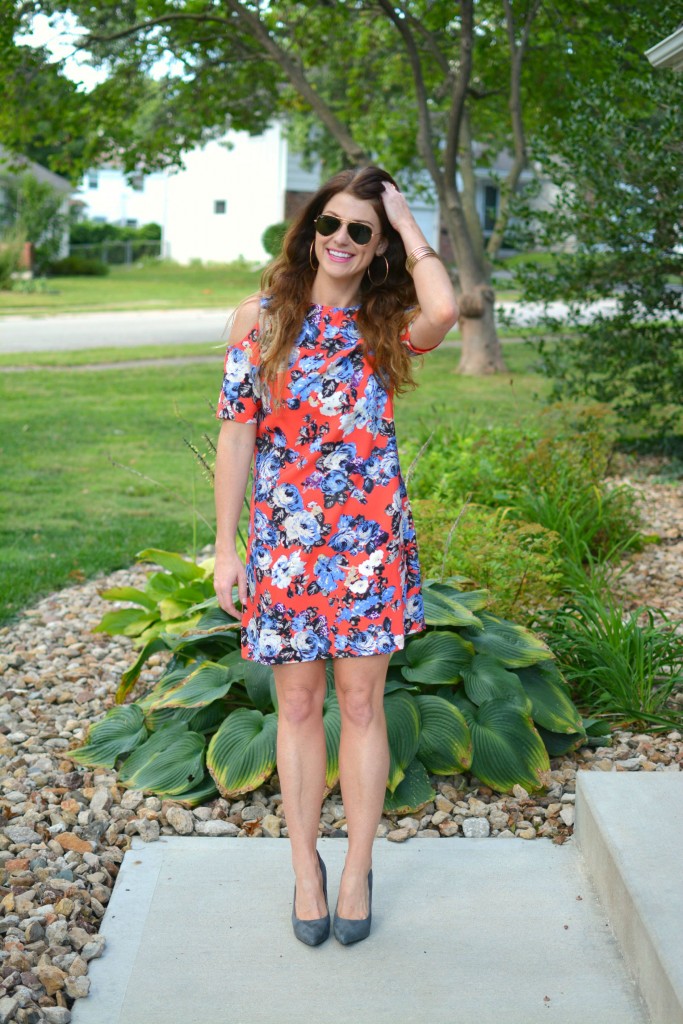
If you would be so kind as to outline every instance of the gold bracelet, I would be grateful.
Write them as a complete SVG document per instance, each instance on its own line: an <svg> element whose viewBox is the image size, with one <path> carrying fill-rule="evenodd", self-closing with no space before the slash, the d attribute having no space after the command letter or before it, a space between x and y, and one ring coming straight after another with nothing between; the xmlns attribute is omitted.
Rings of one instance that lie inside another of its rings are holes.
<svg viewBox="0 0 683 1024"><path fill-rule="evenodd" d="M423 259L430 257L440 258L435 250L430 245L425 245L415 248L408 256L405 265L407 272L411 274L417 262Z"/></svg>

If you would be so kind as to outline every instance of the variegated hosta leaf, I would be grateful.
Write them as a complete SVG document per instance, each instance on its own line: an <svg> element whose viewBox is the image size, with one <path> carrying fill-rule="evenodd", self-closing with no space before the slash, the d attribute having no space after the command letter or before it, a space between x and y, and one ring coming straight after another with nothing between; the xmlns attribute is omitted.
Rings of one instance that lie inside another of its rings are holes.
<svg viewBox="0 0 683 1024"><path fill-rule="evenodd" d="M206 734L214 732L226 717L226 704L222 699L218 699L210 704L195 711L188 720L188 728L192 731Z"/></svg>
<svg viewBox="0 0 683 1024"><path fill-rule="evenodd" d="M140 605L148 610L152 611L156 609L157 605L157 601L145 591L129 586L110 588L100 594L105 600L115 600L128 601Z"/></svg>
<svg viewBox="0 0 683 1024"><path fill-rule="evenodd" d="M113 635L119 634L133 637L137 637L141 634L152 624L158 621L158 615L145 609L137 608L127 608L107 612L93 629L93 632L103 632Z"/></svg>
<svg viewBox="0 0 683 1024"><path fill-rule="evenodd" d="M271 713L264 716L261 711L239 708L228 715L212 738L207 753L207 766L222 797L232 797L255 789L273 773L276 761L277 714Z"/></svg>
<svg viewBox="0 0 683 1024"><path fill-rule="evenodd" d="M147 736L142 709L135 704L116 706L109 710L102 720L90 726L85 744L78 748L68 751L68 757L78 763L91 766L114 767L118 757L132 750L145 740Z"/></svg>
<svg viewBox="0 0 683 1024"><path fill-rule="evenodd" d="M388 788L385 793L384 812L396 815L418 811L434 798L435 792L430 784L426 769L420 760L415 758L406 768L404 777L392 793Z"/></svg>
<svg viewBox="0 0 683 1024"><path fill-rule="evenodd" d="M531 703L531 713L535 722L551 732L570 734L584 732L582 717L572 702L558 669L553 662L542 662L535 665L517 670L521 684Z"/></svg>
<svg viewBox="0 0 683 1024"><path fill-rule="evenodd" d="M157 636L145 644L135 662L122 674L120 683L116 691L115 698L117 704L122 703L139 678L142 667L152 654L162 650L167 650L168 646L164 638Z"/></svg>
<svg viewBox="0 0 683 1024"><path fill-rule="evenodd" d="M196 662L192 662L186 665L180 664L168 669L160 678L155 685L149 692L138 699L135 703L140 706L145 714L148 714L154 706L159 698L167 691L175 687L187 677L197 664Z"/></svg>
<svg viewBox="0 0 683 1024"><path fill-rule="evenodd" d="M161 566L178 579L188 581L205 578L206 571L192 561L183 558L179 554L158 549L150 548L139 552L136 556L138 560L152 562Z"/></svg>
<svg viewBox="0 0 683 1024"><path fill-rule="evenodd" d="M159 710L170 707L189 708L197 708L202 707L224 696L232 685L231 668L208 661L203 661L196 667L179 683L163 692L151 706L151 710Z"/></svg>
<svg viewBox="0 0 683 1024"><path fill-rule="evenodd" d="M414 698L405 691L397 691L384 697L384 707L387 725L390 759L390 765L387 787L392 793L405 775L405 770L416 755L419 742L420 720L419 712Z"/></svg>
<svg viewBox="0 0 683 1024"><path fill-rule="evenodd" d="M468 582L466 577L451 577L443 581L428 581L424 584L425 588L444 597L449 598L473 612L484 609L489 603L491 599L490 593L486 590L462 590L452 584Z"/></svg>
<svg viewBox="0 0 683 1024"><path fill-rule="evenodd" d="M531 703L524 690L517 675L505 668L497 658L491 655L477 654L463 673L464 688L467 695L477 706L485 701L497 697L505 698L523 707L528 713L531 709Z"/></svg>
<svg viewBox="0 0 683 1024"><path fill-rule="evenodd" d="M272 692L274 685L274 678L273 671L270 666L248 661L242 659L242 670L244 682L249 698L256 708L262 711L271 710L273 706ZM240 652L236 653L241 657Z"/></svg>
<svg viewBox="0 0 683 1024"><path fill-rule="evenodd" d="M439 593L436 587L432 587L423 590L423 597L425 616L425 620L428 625L440 626L463 627L469 626L481 627L481 621L466 607L452 596Z"/></svg>
<svg viewBox="0 0 683 1024"><path fill-rule="evenodd" d="M192 787L182 792L173 795L173 801L182 805L188 808L192 808L201 805L219 795L213 780L209 773L205 773L203 778Z"/></svg>
<svg viewBox="0 0 683 1024"><path fill-rule="evenodd" d="M478 653L491 655L497 658L505 667L516 668L531 665L539 661L552 658L553 654L541 638L526 628L483 612L480 616L484 625L484 631L478 634L468 630L467 635Z"/></svg>
<svg viewBox="0 0 683 1024"><path fill-rule="evenodd" d="M435 695L425 694L414 697L420 714L421 726L417 756L429 773L448 775L469 769L472 756L472 745L471 736L464 716L453 704Z"/></svg>
<svg viewBox="0 0 683 1024"><path fill-rule="evenodd" d="M536 727L550 757L557 757L569 752L585 741L586 736L585 732L565 734L557 733L546 730L542 726L538 725Z"/></svg>
<svg viewBox="0 0 683 1024"><path fill-rule="evenodd" d="M341 715L336 693L331 691L326 697L323 704L323 721L326 745L326 775L325 784L328 789L332 789L336 784L339 778L339 749L341 730Z"/></svg>
<svg viewBox="0 0 683 1024"><path fill-rule="evenodd" d="M201 781L204 775L204 763L205 741L202 735L188 731L186 723L175 721L161 727L129 755L119 772L119 780L121 784L130 788L153 792L161 796L171 796L184 792Z"/></svg>
<svg viewBox="0 0 683 1024"><path fill-rule="evenodd" d="M474 653L472 643L462 638L457 632L433 631L421 637L409 641L406 647L406 654L409 665L402 668L402 674L408 681L428 685L454 684L461 679L464 668L468 666Z"/></svg>
<svg viewBox="0 0 683 1024"><path fill-rule="evenodd" d="M510 791L517 782L528 790L537 789L541 784L540 773L550 769L548 753L528 713L519 706L511 703L506 698L495 698L485 702L471 713L470 731L472 736L473 752L471 772L486 784L499 791Z"/></svg>

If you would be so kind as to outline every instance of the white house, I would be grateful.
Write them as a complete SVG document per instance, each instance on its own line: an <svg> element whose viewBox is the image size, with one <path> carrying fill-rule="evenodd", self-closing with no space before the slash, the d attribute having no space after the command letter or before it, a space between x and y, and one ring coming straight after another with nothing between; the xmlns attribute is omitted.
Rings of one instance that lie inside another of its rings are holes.
<svg viewBox="0 0 683 1024"><path fill-rule="evenodd" d="M93 220L132 226L153 222L162 225L162 255L184 264L194 260L228 262L240 258L261 263L269 258L261 243L261 237L268 226L289 218L320 184L320 171L308 172L288 145L281 126L277 123L256 138L243 132L229 132L223 140L210 142L185 154L183 168L137 176L129 183L121 170L111 165L91 170L84 176L76 199L85 217ZM436 247L439 239L439 211L434 203L417 199L410 204L428 240Z"/></svg>

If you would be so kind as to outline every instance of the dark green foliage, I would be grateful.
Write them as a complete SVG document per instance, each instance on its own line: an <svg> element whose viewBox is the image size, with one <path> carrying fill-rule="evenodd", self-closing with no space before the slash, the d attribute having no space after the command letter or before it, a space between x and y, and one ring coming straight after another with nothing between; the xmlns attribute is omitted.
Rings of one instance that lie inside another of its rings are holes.
<svg viewBox="0 0 683 1024"><path fill-rule="evenodd" d="M268 227L264 232L261 239L264 249L268 252L271 257L276 258L280 254L285 234L289 226L289 222L279 222Z"/></svg>
<svg viewBox="0 0 683 1024"><path fill-rule="evenodd" d="M49 276L106 276L109 272L109 266L100 260L87 258L75 254L50 263L46 269Z"/></svg>
<svg viewBox="0 0 683 1024"><path fill-rule="evenodd" d="M8 174L0 168L0 231L14 228L24 233L27 241L33 244L35 268L40 273L51 262L58 258L63 245L67 219L62 210L65 196L47 183L40 181L30 172Z"/></svg>
<svg viewBox="0 0 683 1024"><path fill-rule="evenodd" d="M571 304L567 323L548 317L544 323L551 337L560 338L559 344L540 343L541 368L555 380L554 395L609 402L621 420L663 432L680 426L683 407L683 336L680 319L683 290L683 228L680 217L680 187L683 176L683 80L674 73L650 68L644 60L630 74L630 103L615 104L611 82L590 85L536 142L537 156L559 191L554 209L536 216L536 243L556 249L553 263L520 265L519 276L526 299L565 300ZM598 310L586 323L585 302L613 298L613 310Z"/></svg>

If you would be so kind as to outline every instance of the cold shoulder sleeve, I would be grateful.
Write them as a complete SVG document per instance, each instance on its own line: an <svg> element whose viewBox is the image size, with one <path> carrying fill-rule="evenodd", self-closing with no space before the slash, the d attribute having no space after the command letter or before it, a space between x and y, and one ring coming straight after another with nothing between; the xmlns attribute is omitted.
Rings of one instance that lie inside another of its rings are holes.
<svg viewBox="0 0 683 1024"><path fill-rule="evenodd" d="M224 374L215 417L243 423L257 423L262 416L263 408L263 397L259 369L258 325L255 326L242 341L228 347L224 363Z"/></svg>

